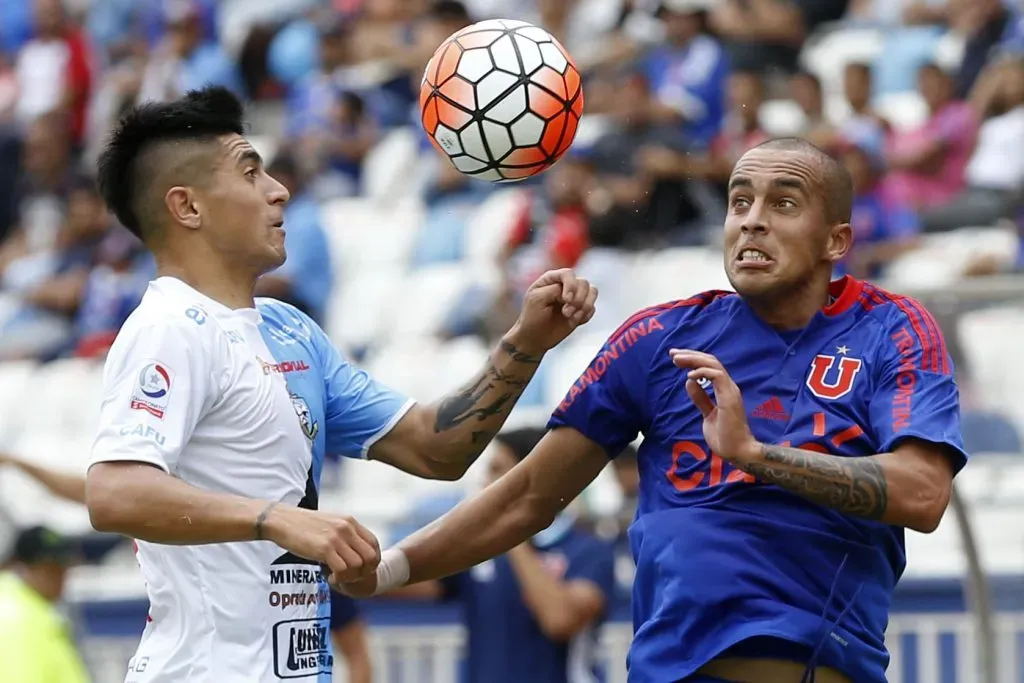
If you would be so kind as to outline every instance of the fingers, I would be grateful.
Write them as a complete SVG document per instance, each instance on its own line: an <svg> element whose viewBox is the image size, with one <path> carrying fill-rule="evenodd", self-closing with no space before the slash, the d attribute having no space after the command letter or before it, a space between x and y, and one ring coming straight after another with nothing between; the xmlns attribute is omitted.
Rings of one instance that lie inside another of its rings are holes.
<svg viewBox="0 0 1024 683"><path fill-rule="evenodd" d="M693 369L705 367L725 371L725 369L721 362L713 355L697 351L682 349L671 349L669 352L674 364L683 369Z"/></svg>
<svg viewBox="0 0 1024 683"><path fill-rule="evenodd" d="M584 324L590 321L596 312L596 301L598 297L598 290L596 286L590 285L589 288L589 292L583 306L581 319L579 324Z"/></svg>
<svg viewBox="0 0 1024 683"><path fill-rule="evenodd" d="M530 288L533 296L545 303L562 303L561 314L575 325L583 324L593 317L598 291L587 279L579 278L568 268L545 272Z"/></svg>
<svg viewBox="0 0 1024 683"><path fill-rule="evenodd" d="M693 379L687 379L685 386L688 394L705 419L714 409L715 405L705 390Z"/></svg>

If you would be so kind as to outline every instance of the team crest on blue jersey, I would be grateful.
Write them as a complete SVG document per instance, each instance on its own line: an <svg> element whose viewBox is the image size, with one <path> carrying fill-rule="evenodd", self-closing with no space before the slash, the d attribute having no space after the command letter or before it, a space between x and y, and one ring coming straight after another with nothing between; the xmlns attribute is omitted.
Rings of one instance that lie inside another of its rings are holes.
<svg viewBox="0 0 1024 683"><path fill-rule="evenodd" d="M312 441L318 433L319 427L318 422L314 419L311 411L306 401L300 396L296 394L290 394L293 406L299 419L300 424L304 433L308 439Z"/></svg>
<svg viewBox="0 0 1024 683"><path fill-rule="evenodd" d="M848 356L849 348L841 345L837 350L840 355L839 359L834 355L819 354L814 358L806 383L813 394L819 398L830 400L836 400L848 394L852 389L856 378L863 367L863 360ZM837 365L838 360L838 371L833 371L833 367Z"/></svg>

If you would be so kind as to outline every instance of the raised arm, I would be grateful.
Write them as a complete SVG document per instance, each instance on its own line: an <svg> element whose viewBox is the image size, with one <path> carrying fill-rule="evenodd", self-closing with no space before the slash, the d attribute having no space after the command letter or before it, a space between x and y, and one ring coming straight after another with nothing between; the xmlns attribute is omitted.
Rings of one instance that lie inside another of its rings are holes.
<svg viewBox="0 0 1024 683"><path fill-rule="evenodd" d="M479 563L507 552L551 524L555 517L597 476L608 460L605 450L573 428L558 428L548 433L529 456L502 477L475 496L463 502L436 521L412 535L385 553L376 575L359 583L346 583L340 587L344 592L360 597L387 591L406 584L436 579L465 571Z"/></svg>
<svg viewBox="0 0 1024 683"><path fill-rule="evenodd" d="M463 475L502 426L535 373L544 354L593 316L597 290L584 279L575 277L570 269L547 272L528 289L519 320L503 338L482 368L458 390L431 404L413 406L390 432L371 447L368 454L371 459L379 460L421 477L440 479L458 479Z"/></svg>
<svg viewBox="0 0 1024 683"><path fill-rule="evenodd" d="M0 465L8 465L37 481L52 494L58 497L73 502L85 504L85 479L82 475L47 468L2 452L0 452Z"/></svg>
<svg viewBox="0 0 1024 683"><path fill-rule="evenodd" d="M832 455L816 444L799 448L758 442L751 433L739 388L715 356L690 350L672 350L674 364L689 371L686 382L687 392L704 416L704 437L714 452L764 483L777 485L812 501L847 514L929 533L937 528L950 499L954 474L966 459L959 443L958 408L955 386L950 378L939 373L923 373L913 382L928 387L913 397L914 413L906 418L906 430L892 431L893 393L886 390L907 383L882 373L870 410L880 416L875 427L885 452L858 457ZM714 387L714 401L697 382L708 379Z"/></svg>

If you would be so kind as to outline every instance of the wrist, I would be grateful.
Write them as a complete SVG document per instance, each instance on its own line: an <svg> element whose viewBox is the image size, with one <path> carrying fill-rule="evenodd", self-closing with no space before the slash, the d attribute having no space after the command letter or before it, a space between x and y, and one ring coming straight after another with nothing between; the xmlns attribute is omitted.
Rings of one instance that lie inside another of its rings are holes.
<svg viewBox="0 0 1024 683"><path fill-rule="evenodd" d="M279 503L275 501L263 504L255 519L254 526L254 536L255 540L268 540L277 543L281 532L281 516L278 507Z"/></svg>
<svg viewBox="0 0 1024 683"><path fill-rule="evenodd" d="M510 347L517 353L522 356L528 356L535 362L539 362L540 360L549 349L538 345L530 339L528 334L524 333L518 322L502 337L502 346L507 349Z"/></svg>
<svg viewBox="0 0 1024 683"><path fill-rule="evenodd" d="M384 551L381 555L381 559L376 570L377 585L373 595L382 594L403 586L408 583L410 576L410 565L405 552L395 546Z"/></svg>
<svg viewBox="0 0 1024 683"><path fill-rule="evenodd" d="M734 453L732 458L726 458L742 469L749 465L762 461L764 454L764 444L754 440Z"/></svg>

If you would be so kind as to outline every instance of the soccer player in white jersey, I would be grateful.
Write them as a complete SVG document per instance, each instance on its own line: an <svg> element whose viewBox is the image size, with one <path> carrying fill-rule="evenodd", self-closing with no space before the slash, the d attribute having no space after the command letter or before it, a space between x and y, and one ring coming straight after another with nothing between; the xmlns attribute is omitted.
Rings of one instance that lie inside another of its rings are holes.
<svg viewBox="0 0 1024 683"><path fill-rule="evenodd" d="M99 162L98 177L103 197L124 226L141 237L156 257L158 276L118 335L106 362L101 420L87 477L87 503L94 528L134 537L150 601L150 617L127 674L126 683L268 683L272 681L327 682L330 678L328 578L334 583L373 574L380 559L379 545L372 534L352 518L317 511L319 473L326 453L378 460L423 478L456 479L462 475L504 422L546 351L591 317L597 290L565 269L546 273L528 290L520 317L479 372L460 389L434 404L422 406L384 387L347 363L314 322L288 304L252 297L256 279L285 261L283 214L288 192L264 171L260 157L243 136L242 106L226 89L206 88L175 102L145 104L128 112L116 127Z"/></svg>

